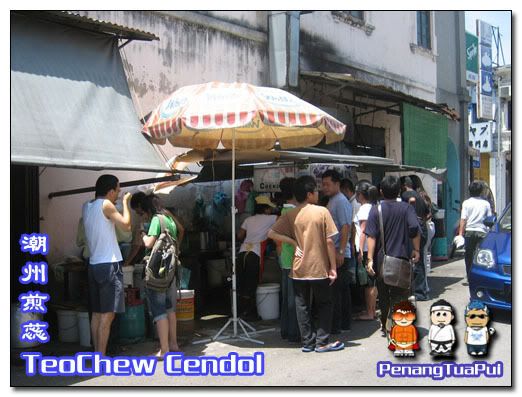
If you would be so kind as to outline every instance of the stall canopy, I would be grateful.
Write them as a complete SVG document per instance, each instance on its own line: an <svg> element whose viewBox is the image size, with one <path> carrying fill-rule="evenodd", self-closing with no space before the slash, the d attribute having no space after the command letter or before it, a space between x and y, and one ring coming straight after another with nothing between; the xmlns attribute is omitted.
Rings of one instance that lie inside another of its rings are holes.
<svg viewBox="0 0 522 397"><path fill-rule="evenodd" d="M253 151L237 152L236 157L236 162L239 166L236 171L238 179L253 177L254 165L267 163L275 165L284 163L305 164L315 164L324 163L352 165L362 171L378 170L386 172L417 172L429 175L439 180L444 180L446 176L446 168L429 168L397 164L391 159L372 156L346 155L331 153L310 147L307 151L283 151L279 150L265 151ZM195 182L206 182L230 179L231 171L230 166L231 152L227 150L203 151L193 150L178 157L177 161L184 162L198 162L204 166Z"/></svg>
<svg viewBox="0 0 522 397"><path fill-rule="evenodd" d="M380 100L398 104L403 103L408 103L421 108L429 109L453 120L460 120L460 115L446 104L438 104L412 96L386 86L378 84L373 84L360 78L348 74L340 73L332 73L316 71L302 71L300 74L302 79L313 83L324 84L329 87L325 90L327 95L349 104L355 104L346 101L346 99L339 99L341 91L345 89L353 90L355 94ZM374 108L394 113L393 106L385 108L380 108L374 105ZM358 102L363 105L371 107L371 104Z"/></svg>
<svg viewBox="0 0 522 397"><path fill-rule="evenodd" d="M168 170L161 157L141 133L141 127L131 97L118 47L118 39L137 40L152 40L157 38L152 34L67 13L53 12L11 12L11 163L16 164L92 169L109 169L164 172Z"/></svg>

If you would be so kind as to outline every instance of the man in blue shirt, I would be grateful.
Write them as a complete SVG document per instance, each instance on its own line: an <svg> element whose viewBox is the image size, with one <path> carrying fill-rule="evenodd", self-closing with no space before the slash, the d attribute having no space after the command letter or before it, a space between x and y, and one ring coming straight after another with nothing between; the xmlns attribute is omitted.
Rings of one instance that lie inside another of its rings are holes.
<svg viewBox="0 0 522 397"><path fill-rule="evenodd" d="M355 284L355 262L352 257L350 246L350 238L352 219L352 206L349 201L340 189L341 175L334 169L325 171L322 176L322 192L330 198L327 207L340 233L333 237L336 249L337 279L333 285L333 293L334 309L332 329L331 334L339 333L342 330L349 330L351 326L352 306L351 297L350 284Z"/></svg>
<svg viewBox="0 0 522 397"><path fill-rule="evenodd" d="M384 198L380 203L382 210L383 226L386 255L410 260L415 264L419 262L420 254L421 229L413 206L401 201L397 201L401 187L399 178L394 176L385 176L381 182L380 191ZM377 274L377 285L379 301L379 305L381 312L381 333L384 337L391 328L391 310L395 304L408 299L411 294L410 290L386 285L379 275L379 266L383 261L384 256L382 248L378 207L374 206L371 210L366 225L365 233L368 237L368 257L367 268L368 274L373 275Z"/></svg>

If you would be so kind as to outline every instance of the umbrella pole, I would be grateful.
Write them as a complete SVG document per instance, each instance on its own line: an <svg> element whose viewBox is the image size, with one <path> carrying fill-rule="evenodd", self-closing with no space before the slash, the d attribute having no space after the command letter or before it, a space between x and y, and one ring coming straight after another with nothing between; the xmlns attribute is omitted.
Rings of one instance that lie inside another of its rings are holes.
<svg viewBox="0 0 522 397"><path fill-rule="evenodd" d="M193 344L198 344L223 340L244 340L263 345L265 342L252 338L251 335L266 332L270 332L276 329L272 328L258 331L248 323L238 317L237 313L236 264L236 229L235 184L235 129L232 129L232 189L231 187L232 195L231 215L232 221L232 316L222 328L211 338L193 342ZM233 326L233 334L221 336L231 323ZM241 327L245 336L238 335L238 322ZM249 329L250 333L246 330Z"/></svg>
<svg viewBox="0 0 522 397"><path fill-rule="evenodd" d="M233 127L232 132L232 185L231 189L232 195L232 206L231 210L232 228L232 294L232 304L233 326L234 331L233 336L236 337L237 335L237 324L238 320L237 311L236 268L236 224L235 189L235 130Z"/></svg>

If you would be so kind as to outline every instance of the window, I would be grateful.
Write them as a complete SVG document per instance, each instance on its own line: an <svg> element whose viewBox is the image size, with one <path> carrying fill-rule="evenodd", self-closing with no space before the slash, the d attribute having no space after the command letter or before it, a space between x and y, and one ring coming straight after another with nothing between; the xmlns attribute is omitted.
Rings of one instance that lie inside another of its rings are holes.
<svg viewBox="0 0 522 397"><path fill-rule="evenodd" d="M361 20L364 20L364 11L346 11L344 12L354 18Z"/></svg>
<svg viewBox="0 0 522 397"><path fill-rule="evenodd" d="M426 49L431 50L431 30L430 15L430 11L417 11L417 45Z"/></svg>
<svg viewBox="0 0 522 397"><path fill-rule="evenodd" d="M369 19L368 12L362 11L331 11L331 13L334 18L334 20L346 23L354 27L364 30L367 35L371 35L375 27L369 23Z"/></svg>

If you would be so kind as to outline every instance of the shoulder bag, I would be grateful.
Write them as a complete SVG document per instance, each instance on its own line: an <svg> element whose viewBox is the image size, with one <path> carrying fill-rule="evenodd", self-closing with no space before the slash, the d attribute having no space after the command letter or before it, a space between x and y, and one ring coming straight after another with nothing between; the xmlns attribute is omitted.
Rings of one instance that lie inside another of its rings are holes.
<svg viewBox="0 0 522 397"><path fill-rule="evenodd" d="M385 245L383 221L381 203L378 203L378 210L380 229L380 236L384 257L382 262L380 265L379 277L381 277L386 285L404 289L411 289L412 266L409 260L407 260L387 255Z"/></svg>

